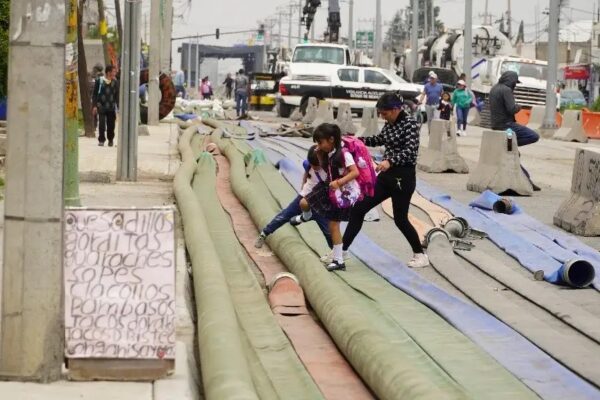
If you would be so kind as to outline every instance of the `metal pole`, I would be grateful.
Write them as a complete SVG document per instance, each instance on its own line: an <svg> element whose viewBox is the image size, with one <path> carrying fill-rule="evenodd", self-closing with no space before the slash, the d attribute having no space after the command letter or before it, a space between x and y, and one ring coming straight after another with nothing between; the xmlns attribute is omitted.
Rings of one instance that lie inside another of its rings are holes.
<svg viewBox="0 0 600 400"><path fill-rule="evenodd" d="M298 43L301 43L302 41L302 11L303 9L302 0L298 0Z"/></svg>
<svg viewBox="0 0 600 400"><path fill-rule="evenodd" d="M187 56L188 60L187 77L187 87L186 94L189 100L190 96L190 92L192 87L191 79L191 75L192 61L191 62L192 56L192 46L191 39L187 39L189 40L188 45L188 49Z"/></svg>
<svg viewBox="0 0 600 400"><path fill-rule="evenodd" d="M557 70L558 56L557 52L558 44L559 20L559 16L560 0L550 0L549 18L548 57L548 67L546 93L546 105L544 119L542 129L556 129L557 127L555 119L556 107L556 92Z"/></svg>
<svg viewBox="0 0 600 400"><path fill-rule="evenodd" d="M117 180L124 181L135 181L137 177L137 149L138 137L137 130L139 111L139 102L138 98L140 65L141 13L141 0L125 0L125 28L123 44L123 53L121 81L121 95L122 115L120 121L120 128L117 167Z"/></svg>
<svg viewBox="0 0 600 400"><path fill-rule="evenodd" d="M196 98L200 98L200 92L199 83L200 79L199 74L200 61L199 50L199 36L196 37L195 52L195 65L194 69L195 73L193 81L194 85L196 89Z"/></svg>
<svg viewBox="0 0 600 400"><path fill-rule="evenodd" d="M288 50L290 50L292 46L292 31L293 17L293 13L294 9L293 8L293 4L290 4L289 9L289 19L288 34Z"/></svg>
<svg viewBox="0 0 600 400"><path fill-rule="evenodd" d="M161 40L161 14L160 9L162 5L162 0L156 0L151 3L151 24L154 28L150 31L149 69L148 82L148 125L155 126L159 125L159 108L160 98L159 79L160 71L161 49L162 45Z"/></svg>
<svg viewBox="0 0 600 400"><path fill-rule="evenodd" d="M281 11L279 11L278 20L278 46L280 50L280 54L281 53L282 43L282 17L283 15Z"/></svg>
<svg viewBox="0 0 600 400"><path fill-rule="evenodd" d="M428 0L423 0L424 9L423 12L424 27L423 30L423 38L426 39L428 35L428 30L429 26L428 21Z"/></svg>
<svg viewBox="0 0 600 400"><path fill-rule="evenodd" d="M382 62L381 55L382 57L382 25L381 4L381 0L376 0L376 11L375 28L374 53L374 64L380 67Z"/></svg>
<svg viewBox="0 0 600 400"><path fill-rule="evenodd" d="M472 64L472 0L465 0L464 39L464 54L463 71L466 75L466 85L470 88L472 76L471 70Z"/></svg>
<svg viewBox="0 0 600 400"><path fill-rule="evenodd" d="M430 14L431 26L431 34L433 37L436 33L436 28L434 10L434 5L433 1L435 0L431 0Z"/></svg>
<svg viewBox="0 0 600 400"><path fill-rule="evenodd" d="M349 11L348 32L348 43L351 51L355 50L354 49L354 29L353 25L354 17L354 0L349 0Z"/></svg>
<svg viewBox="0 0 600 400"><path fill-rule="evenodd" d="M418 0L412 0L412 21L411 44L411 62L412 70L411 74L415 72L417 68L418 62L418 42L419 18L419 14ZM412 80L412 76L409 76L409 80Z"/></svg>
<svg viewBox="0 0 600 400"><path fill-rule="evenodd" d="M77 112L77 92L70 92L71 100L65 97L65 65L77 65L77 44L65 46L67 19L66 11L76 7L76 0L62 1L33 0L27 1L12 0L10 4L10 22L7 37L10 48L8 59L8 124L6 168L6 179L4 211L3 269L0 332L0 376L2 380L26 380L47 382L60 379L62 362L64 358L63 263L63 168L65 121L65 110L65 102ZM17 397L6 393L4 388L2 397Z"/></svg>

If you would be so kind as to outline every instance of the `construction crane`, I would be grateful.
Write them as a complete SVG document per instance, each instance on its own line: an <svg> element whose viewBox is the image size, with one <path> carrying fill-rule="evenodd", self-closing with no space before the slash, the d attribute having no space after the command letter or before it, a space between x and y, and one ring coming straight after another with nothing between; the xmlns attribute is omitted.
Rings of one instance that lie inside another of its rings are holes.
<svg viewBox="0 0 600 400"><path fill-rule="evenodd" d="M327 30L325 35L328 42L337 43L339 39L339 31L341 26L340 9L339 0L329 0L327 24L328 24ZM311 28L317 8L321 6L321 0L306 0L303 10L303 14L302 21L306 27L305 38L306 39Z"/></svg>

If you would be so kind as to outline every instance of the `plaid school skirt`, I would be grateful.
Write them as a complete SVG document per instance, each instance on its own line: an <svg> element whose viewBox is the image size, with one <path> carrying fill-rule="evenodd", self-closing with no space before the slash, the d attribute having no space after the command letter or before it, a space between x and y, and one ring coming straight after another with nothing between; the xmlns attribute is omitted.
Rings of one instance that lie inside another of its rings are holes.
<svg viewBox="0 0 600 400"><path fill-rule="evenodd" d="M329 184L326 182L319 182L310 193L305 196L306 199L312 211L329 220L336 221L348 221L349 219L351 208L340 209L332 203L329 197Z"/></svg>

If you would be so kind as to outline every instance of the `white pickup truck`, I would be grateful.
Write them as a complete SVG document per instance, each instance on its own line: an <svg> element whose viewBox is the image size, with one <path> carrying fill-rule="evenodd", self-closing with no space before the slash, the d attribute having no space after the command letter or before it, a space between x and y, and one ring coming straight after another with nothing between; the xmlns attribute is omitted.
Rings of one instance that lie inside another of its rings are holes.
<svg viewBox="0 0 600 400"><path fill-rule="evenodd" d="M406 82L392 71L373 67L359 67L351 64L350 53L347 46L336 44L302 44L295 47L288 75L280 80L277 107L279 116L287 118L295 107L299 107L303 111L310 97L314 97L331 101L334 108L338 108L339 103L346 102L350 104L353 111L360 115L364 107L374 107L377 100L383 93L392 92L401 94L406 100L414 101L422 90L422 86Z"/></svg>

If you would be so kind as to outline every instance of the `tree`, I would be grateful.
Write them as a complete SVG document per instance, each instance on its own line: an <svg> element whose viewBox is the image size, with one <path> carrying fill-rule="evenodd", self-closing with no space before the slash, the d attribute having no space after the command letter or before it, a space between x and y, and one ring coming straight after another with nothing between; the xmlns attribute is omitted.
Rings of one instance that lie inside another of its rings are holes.
<svg viewBox="0 0 600 400"><path fill-rule="evenodd" d="M8 64L9 34L10 8L10 0L0 0L0 99L7 95Z"/></svg>
<svg viewBox="0 0 600 400"><path fill-rule="evenodd" d="M102 39L105 65L110 65L112 63L108 47L109 46L108 37L107 39L108 28L107 21L105 15L105 9L103 0L97 0L99 20L98 27L99 32Z"/></svg>
<svg viewBox="0 0 600 400"><path fill-rule="evenodd" d="M121 41L123 37L123 27L121 11L120 0L114 0L116 18L118 37L118 43L121 43ZM118 48L120 49L120 45Z"/></svg>
<svg viewBox="0 0 600 400"><path fill-rule="evenodd" d="M83 10L86 0L79 0L79 5L77 15L77 28L78 38L77 42L78 50L78 67L79 87L82 111L84 121L85 137L95 137L95 131L92 110L92 103L90 94L87 62L83 37Z"/></svg>

